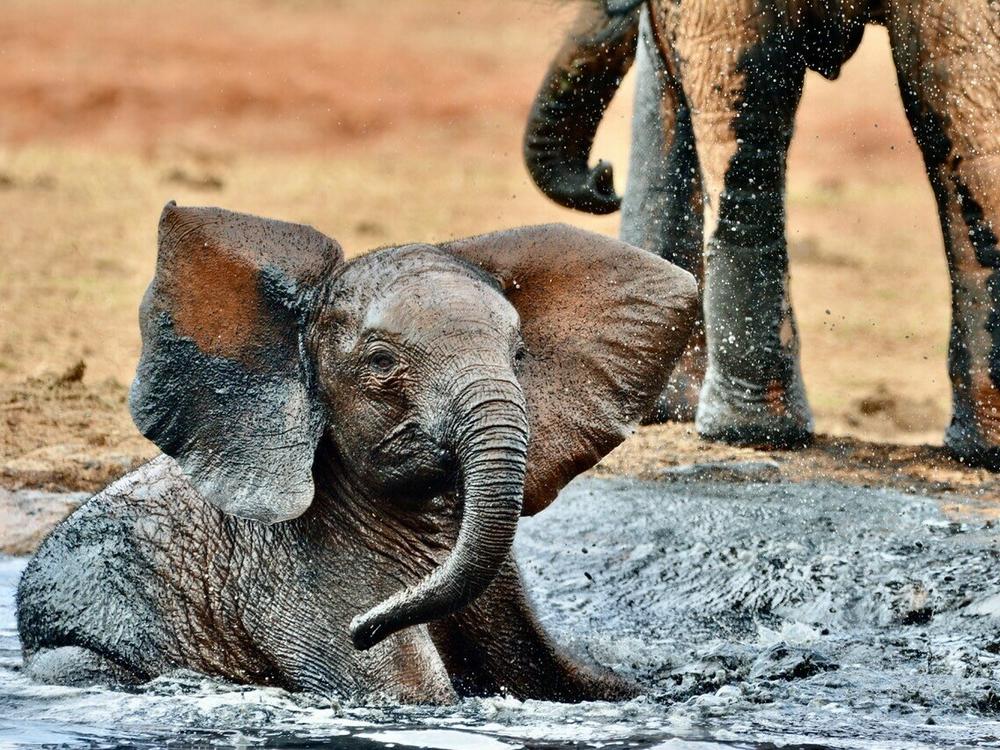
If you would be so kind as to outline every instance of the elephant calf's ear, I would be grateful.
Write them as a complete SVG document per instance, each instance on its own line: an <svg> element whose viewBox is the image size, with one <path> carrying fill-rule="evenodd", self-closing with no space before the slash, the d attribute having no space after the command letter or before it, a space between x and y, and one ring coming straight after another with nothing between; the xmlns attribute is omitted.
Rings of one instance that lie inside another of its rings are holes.
<svg viewBox="0 0 1000 750"><path fill-rule="evenodd" d="M531 431L523 511L528 516L545 508L569 480L595 464L634 431L640 420L651 411L689 337L699 303L696 282L689 273L648 252L603 236L562 225L546 225L517 229L454 242L443 246L500 279L507 297L520 314L523 337L528 351L520 377L527 401Z"/></svg>
<svg viewBox="0 0 1000 750"><path fill-rule="evenodd" d="M212 208L181 208L167 204L160 219L156 274L139 309L143 349L130 396L130 409L140 431L176 460L201 496L227 513L268 523L292 518L304 512L313 499L312 462L323 427L322 413L313 392L311 366L304 354L306 325L325 281L343 256L338 244L311 228Z"/></svg>

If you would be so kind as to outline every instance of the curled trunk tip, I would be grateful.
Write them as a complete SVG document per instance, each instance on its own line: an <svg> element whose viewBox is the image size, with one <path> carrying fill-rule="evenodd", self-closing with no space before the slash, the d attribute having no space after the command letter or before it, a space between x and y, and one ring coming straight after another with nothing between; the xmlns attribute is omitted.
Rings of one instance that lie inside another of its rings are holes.
<svg viewBox="0 0 1000 750"><path fill-rule="evenodd" d="M600 6L587 4L552 63L533 104L524 136L524 158L531 178L543 193L559 205L596 214L608 214L620 209L621 199L615 191L612 165L604 160L591 168L589 162L592 144L602 117L634 59L638 34L638 11L617 17L609 15Z"/></svg>

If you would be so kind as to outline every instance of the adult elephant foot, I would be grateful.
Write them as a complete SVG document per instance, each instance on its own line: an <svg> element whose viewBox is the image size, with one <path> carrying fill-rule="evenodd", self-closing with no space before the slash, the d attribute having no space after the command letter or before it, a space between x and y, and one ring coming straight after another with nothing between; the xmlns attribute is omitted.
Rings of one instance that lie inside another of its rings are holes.
<svg viewBox="0 0 1000 750"><path fill-rule="evenodd" d="M696 416L696 428L702 437L736 444L787 448L808 444L813 428L798 364L799 343L788 291L788 260L785 230L785 181L788 150L805 75L804 60L787 52L794 40L776 27L762 30L756 3L704 3L697 24L687 23L671 4L651 4L651 22L664 60L674 61L673 78L679 82L679 96L688 109L700 176L704 210L703 298L707 369ZM720 29L707 38L701 29Z"/></svg>
<svg viewBox="0 0 1000 750"><path fill-rule="evenodd" d="M703 337L699 345L690 345L680 360L667 385L662 392L652 413L644 420L644 424L657 424L671 422L694 422L696 415L705 374L706 360L704 352L704 342Z"/></svg>
<svg viewBox="0 0 1000 750"><path fill-rule="evenodd" d="M813 439L813 420L807 404L800 378L783 388L776 382L765 386L727 377L711 367L706 374L696 417L696 428L702 438L736 445L785 449L806 447Z"/></svg>
<svg viewBox="0 0 1000 750"><path fill-rule="evenodd" d="M708 365L696 417L697 431L702 438L740 445L780 448L801 447L811 442L813 423L800 370L797 328L788 295L787 252L783 238L767 246L747 246L717 239L710 242L706 256L706 328L708 351Z"/></svg>
<svg viewBox="0 0 1000 750"><path fill-rule="evenodd" d="M967 409L957 410L945 436L945 446L953 454L956 459L965 464L988 469L992 471L1000 471L1000 404L990 409L990 414L976 414L973 410Z"/></svg>
<svg viewBox="0 0 1000 750"><path fill-rule="evenodd" d="M903 102L937 202L952 284L952 322L948 356L954 415L945 437L946 445L961 462L1000 471L1000 238L1000 140L997 136L996 104L1000 99L1000 30L995 3L979 0L947 4L916 0L890 3L887 24Z"/></svg>

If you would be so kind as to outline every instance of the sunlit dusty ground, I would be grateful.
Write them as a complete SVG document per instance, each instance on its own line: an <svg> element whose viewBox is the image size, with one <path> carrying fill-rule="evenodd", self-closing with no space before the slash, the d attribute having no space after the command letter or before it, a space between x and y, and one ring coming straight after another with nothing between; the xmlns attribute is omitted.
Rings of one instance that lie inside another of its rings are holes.
<svg viewBox="0 0 1000 750"><path fill-rule="evenodd" d="M138 353L136 306L152 272L156 218L164 201L219 205L312 224L339 239L351 255L390 242L441 239L518 224L559 220L614 234L618 218L593 218L559 209L536 194L520 162L520 137L527 108L572 9L540 0L498 3L382 1L376 10L369 0L218 0L212 3L109 0L6 0L0 20L0 477L4 484L93 489L153 451L131 427L124 396ZM872 28L860 52L834 84L810 77L793 148L789 200L793 293L802 334L805 377L821 432L903 444L938 443L949 414L945 358L948 318L947 275L931 196L899 102L884 33ZM729 449L710 449L679 428L657 428L614 457L608 466L648 472L689 455L729 456ZM597 152L616 163L623 185L631 93L629 80L600 133ZM927 470L943 472L934 480L979 487L987 475L960 471L931 450ZM896 461L896 452L862 449Z"/></svg>

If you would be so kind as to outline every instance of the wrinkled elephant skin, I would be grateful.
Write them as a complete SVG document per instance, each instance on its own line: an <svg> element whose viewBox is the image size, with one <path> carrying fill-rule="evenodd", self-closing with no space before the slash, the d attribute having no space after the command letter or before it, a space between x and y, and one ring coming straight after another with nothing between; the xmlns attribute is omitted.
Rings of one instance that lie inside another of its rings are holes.
<svg viewBox="0 0 1000 750"><path fill-rule="evenodd" d="M443 702L462 694L498 693L571 701L632 695L631 685L567 658L546 638L528 605L510 548L519 517L545 508L567 482L621 442L655 402L689 334L697 303L696 283L688 273L636 247L561 225L530 227L445 243L384 248L345 263L339 245L312 228L214 209L167 206L160 221L158 267L139 311L144 346L129 401L136 424L166 453L105 489L56 528L27 567L18 591L18 622L28 673L42 681L133 685L182 667L235 681L368 699Z"/></svg>

